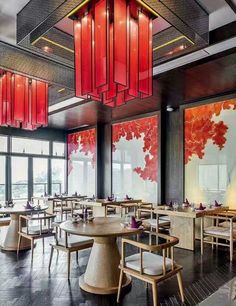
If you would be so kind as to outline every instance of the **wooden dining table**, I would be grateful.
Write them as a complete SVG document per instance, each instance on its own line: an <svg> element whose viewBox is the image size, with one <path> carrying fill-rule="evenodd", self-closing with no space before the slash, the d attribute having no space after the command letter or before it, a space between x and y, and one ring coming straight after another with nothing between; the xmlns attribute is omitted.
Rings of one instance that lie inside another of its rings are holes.
<svg viewBox="0 0 236 306"><path fill-rule="evenodd" d="M106 217L107 215L107 206L114 206L118 208L119 208L123 205L131 205L138 204L142 203L142 200L138 199L132 199L126 200L128 199L119 200L109 201L106 199L98 199L94 200L85 200L79 201L79 204L82 206L88 206L92 207L93 211L93 216L96 217Z"/></svg>
<svg viewBox="0 0 236 306"><path fill-rule="evenodd" d="M19 222L19 216L22 215L28 215L32 213L39 213L47 210L49 206L45 205L40 207L40 209L26 209L24 204L16 204L12 207L1 207L0 210L0 214L9 214L11 219L9 225L7 229L6 235L2 242L1 241L0 247L2 250L9 251L17 251L18 238ZM30 249L31 247L31 242L30 240L23 237L21 243L20 250Z"/></svg>
<svg viewBox="0 0 236 306"><path fill-rule="evenodd" d="M175 246L177 247L193 251L195 250L195 241L196 237L200 239L200 218L205 217L203 216L215 214L224 210L226 208L218 207L207 208L203 210L194 209L194 211L189 207L180 207L176 210L172 208L170 210L168 206L161 205L163 206L157 206L153 212L157 214L157 218L162 215L167 215L170 219L170 235L177 237L179 239L179 243Z"/></svg>
<svg viewBox="0 0 236 306"><path fill-rule="evenodd" d="M80 277L79 282L80 287L85 291L96 294L106 295L107 294L113 294L117 292L119 280L119 266L121 257L118 248L116 241L118 237L140 233L140 229L134 229L124 228L121 224L121 218L111 217L97 217L91 222L85 223L81 222L77 223L72 223L72 221L65 221L59 227L66 232L71 234L83 236L92 237L94 241L85 273ZM131 279L128 277L124 277L123 283L123 287L127 286L131 283Z"/></svg>

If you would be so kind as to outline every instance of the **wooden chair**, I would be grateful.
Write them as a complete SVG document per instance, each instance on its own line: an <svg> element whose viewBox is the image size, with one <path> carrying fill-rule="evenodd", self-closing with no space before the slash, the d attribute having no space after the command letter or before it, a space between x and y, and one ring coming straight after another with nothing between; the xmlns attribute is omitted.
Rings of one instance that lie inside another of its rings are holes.
<svg viewBox="0 0 236 306"><path fill-rule="evenodd" d="M73 200L69 199L63 199L59 198L57 199L53 199L53 214L56 213L60 213L61 219L63 222L63 216L65 216L66 221L67 219L69 214L73 215Z"/></svg>
<svg viewBox="0 0 236 306"><path fill-rule="evenodd" d="M53 255L54 249L56 249L58 253L59 251L66 252L67 254L67 272L68 280L70 277L71 255L72 252L76 252L76 260L78 264L78 251L92 247L93 243L93 239L84 236L70 235L66 232L64 232L63 238L60 238L60 236L58 236L58 229L59 225L57 223L55 227L56 229L56 237L55 235L56 240L55 243L51 243L51 250L49 264L49 271L50 271Z"/></svg>
<svg viewBox="0 0 236 306"><path fill-rule="evenodd" d="M169 230L170 226L170 221L163 219L158 215L155 214L155 212L154 208L139 208L138 211L138 216L142 216L142 212L149 212L150 214L150 218L148 219L143 219L143 222L150 225L150 229L153 231L159 232L160 229Z"/></svg>
<svg viewBox="0 0 236 306"><path fill-rule="evenodd" d="M236 214L233 214L229 212L223 212L216 215L210 216L205 216L201 218L201 253L203 256L204 250L204 244L211 244L213 249L214 246L218 247L219 245L228 247L230 250L230 261L234 260L233 259L233 244L236 240L236 227L235 229ZM204 225L204 218L211 219L212 219L213 223L213 225L209 227L205 228Z"/></svg>
<svg viewBox="0 0 236 306"><path fill-rule="evenodd" d="M43 245L43 254L44 252L44 238L48 237L55 236L55 232L53 230L53 226L52 224L56 215L48 214L50 213L42 212L44 213L29 215L31 216L21 215L19 217L19 233L18 231L19 236L18 241L17 256L18 256L20 248L21 242L22 237L23 237L30 240L31 242L31 261L33 261L34 245L34 241L38 239L42 239Z"/></svg>
<svg viewBox="0 0 236 306"><path fill-rule="evenodd" d="M153 244L147 244L125 238L122 238L121 252L120 275L118 292L117 297L117 302L119 303L120 296L124 273L131 276L135 277L143 281L152 285L153 305L158 306L157 285L158 284L163 281L176 275L177 277L180 293L181 299L184 303L184 297L182 279L181 271L183 266L177 265L174 261L174 247L179 241L177 238L162 234L151 232L148 233L156 237L155 241L160 238L166 240L167 242L159 244L156 242ZM128 244L134 246L138 248L139 252L133 255L126 257L125 254L125 246ZM167 257L167 250L170 250L170 258ZM152 252L158 252L162 252L162 255L157 255Z"/></svg>

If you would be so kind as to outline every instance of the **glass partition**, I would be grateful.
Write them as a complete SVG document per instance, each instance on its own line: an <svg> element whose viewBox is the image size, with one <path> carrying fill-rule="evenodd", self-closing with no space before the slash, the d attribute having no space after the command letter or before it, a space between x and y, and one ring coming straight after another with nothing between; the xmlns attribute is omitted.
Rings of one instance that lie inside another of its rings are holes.
<svg viewBox="0 0 236 306"><path fill-rule="evenodd" d="M233 208L236 208L235 200L236 196L236 157L235 153L236 147L236 131L235 127L236 117L236 99L230 100L193 107L185 109L184 114L185 138L185 197L191 202L198 204L201 202L205 204L214 204L215 201L222 203Z"/></svg>
<svg viewBox="0 0 236 306"><path fill-rule="evenodd" d="M95 184L95 176L96 154L96 129L91 129L87 130L78 132L68 135L68 189L70 194L77 192L78 194L85 195L92 197L96 193Z"/></svg>
<svg viewBox="0 0 236 306"><path fill-rule="evenodd" d="M113 124L112 129L112 189L115 196L119 198L123 198L127 195L136 199L157 203L158 195L158 168L157 170L159 148L158 143L158 116L153 116L115 124Z"/></svg>
<svg viewBox="0 0 236 306"><path fill-rule="evenodd" d="M0 134L0 152L7 152L7 136L1 136Z"/></svg>

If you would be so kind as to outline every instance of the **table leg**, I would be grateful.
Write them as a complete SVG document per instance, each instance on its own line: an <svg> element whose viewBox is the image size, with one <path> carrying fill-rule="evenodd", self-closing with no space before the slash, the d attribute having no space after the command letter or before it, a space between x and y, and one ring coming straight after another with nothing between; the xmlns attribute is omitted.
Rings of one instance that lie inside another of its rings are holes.
<svg viewBox="0 0 236 306"><path fill-rule="evenodd" d="M101 237L103 238L95 238L94 241L89 260L85 274L80 277L79 282L81 288L86 291L91 293L104 295L117 293L118 289L119 277L120 271L118 267L120 262L120 254L116 242L116 238ZM131 282L130 278L124 276L123 283L123 287L128 286Z"/></svg>
<svg viewBox="0 0 236 306"><path fill-rule="evenodd" d="M193 218L182 217L176 216L170 216L171 227L170 232L171 235L176 237L179 239L179 243L175 246L177 247L185 249L194 251L195 249L195 219Z"/></svg>
<svg viewBox="0 0 236 306"><path fill-rule="evenodd" d="M17 251L18 238L19 220L19 215L17 214L11 214L11 220L4 240L1 246L0 247L2 250L11 251ZM22 237L20 250L30 249L31 247L30 240L23 237Z"/></svg>

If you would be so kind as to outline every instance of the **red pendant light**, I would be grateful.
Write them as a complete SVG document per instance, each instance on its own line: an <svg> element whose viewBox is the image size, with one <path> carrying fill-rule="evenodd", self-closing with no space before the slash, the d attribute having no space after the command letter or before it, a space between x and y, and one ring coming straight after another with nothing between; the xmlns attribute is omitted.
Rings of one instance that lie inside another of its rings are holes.
<svg viewBox="0 0 236 306"><path fill-rule="evenodd" d="M28 130L34 130L42 126L47 126L48 122L48 84L44 82L36 80L20 75L6 71L0 71L0 126L8 126L20 128L21 127Z"/></svg>
<svg viewBox="0 0 236 306"><path fill-rule="evenodd" d="M77 11L74 16L75 71L75 80L76 96L81 97L90 97L95 100L100 101L107 105L112 107L122 105L126 102L135 98L145 98L152 95L152 20L149 12L143 8L134 0L92 0L88 4Z"/></svg>

